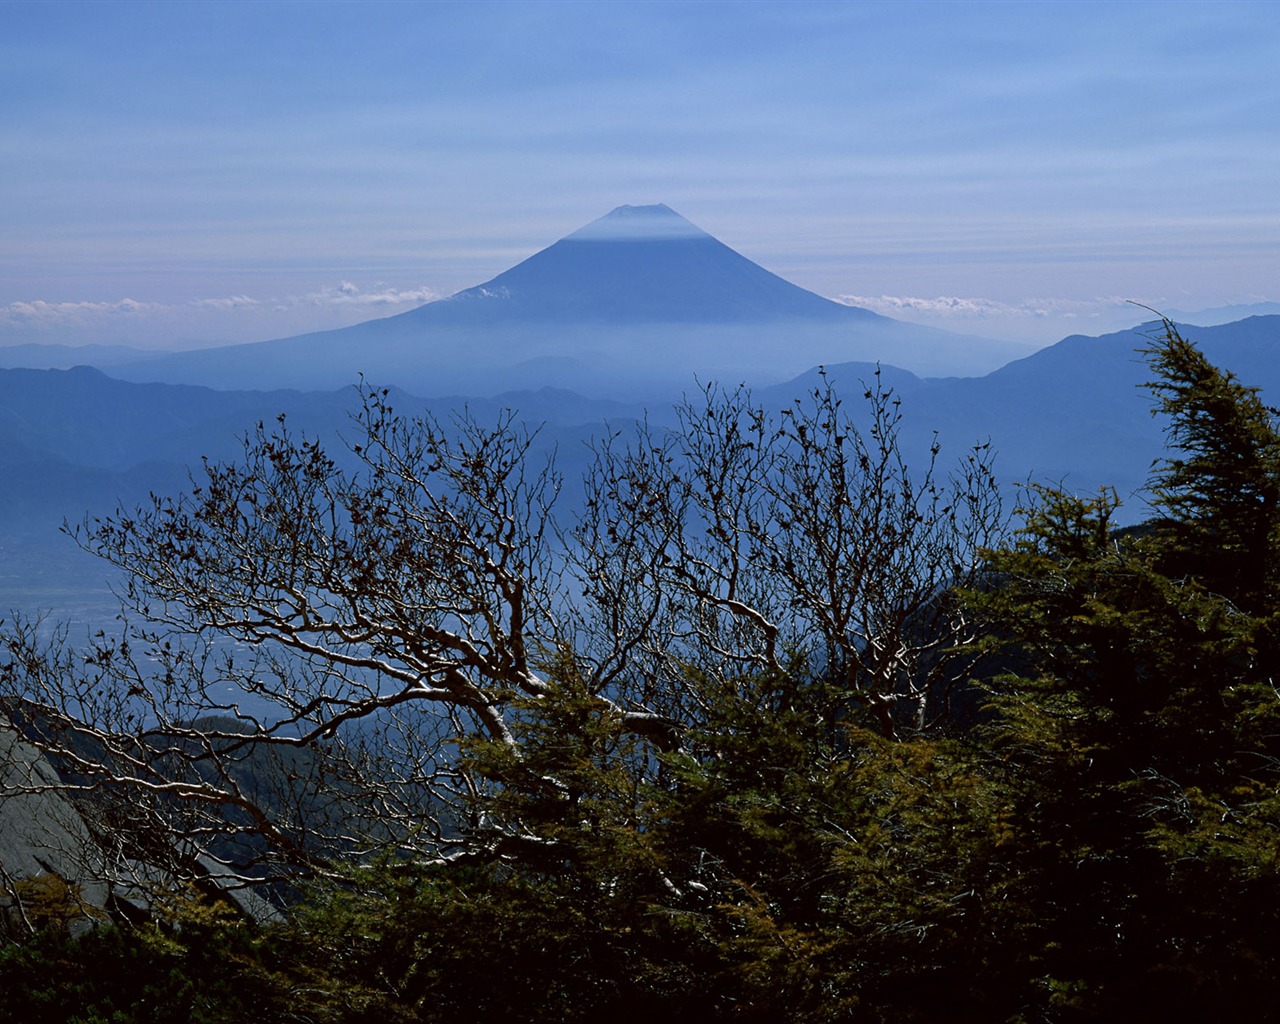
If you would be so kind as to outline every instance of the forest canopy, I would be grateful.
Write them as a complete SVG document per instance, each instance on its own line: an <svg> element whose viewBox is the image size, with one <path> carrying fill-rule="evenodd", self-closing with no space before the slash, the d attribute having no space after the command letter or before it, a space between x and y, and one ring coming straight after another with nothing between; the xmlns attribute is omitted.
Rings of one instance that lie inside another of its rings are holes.
<svg viewBox="0 0 1280 1024"><path fill-rule="evenodd" d="M492 425L400 415L378 389L365 389L350 448L336 453L280 424L251 431L238 462L204 465L188 492L79 526L75 539L124 571L128 628L80 649L36 620L11 620L0 638L2 699L13 724L58 770L56 782L118 864L144 865L153 894L145 921L76 931L61 904L9 885L25 925L0 955L0 1005L17 1015L58 1001L40 971L75 947L75 997L106 1019L139 1019L141 996L188 1019L461 1020L963 1020L1270 1019L1277 1011L1280 695L1275 688L1280 571L1280 439L1273 410L1167 324L1145 352L1170 447L1146 495L1153 515L1139 528L1116 529L1117 497L1031 485L1009 531L986 446L908 467L899 444L900 402L874 379L852 407L825 381L789 407L766 411L744 390L710 388L681 406L678 429L603 435L572 515L554 462L532 464L532 434L511 415ZM224 902L239 886L270 895L280 910L273 923L252 923ZM132 988L97 981L139 961Z"/></svg>

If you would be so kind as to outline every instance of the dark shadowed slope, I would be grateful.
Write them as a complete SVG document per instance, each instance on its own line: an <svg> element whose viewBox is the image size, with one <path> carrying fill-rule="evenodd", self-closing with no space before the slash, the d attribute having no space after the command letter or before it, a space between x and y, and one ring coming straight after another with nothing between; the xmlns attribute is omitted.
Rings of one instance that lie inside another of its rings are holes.
<svg viewBox="0 0 1280 1024"><path fill-rule="evenodd" d="M399 315L337 330L260 343L174 354L112 369L113 374L127 380L202 384L222 388L278 388L331 389L353 382L358 374L429 397L453 393L492 395L509 389L554 386L615 398L656 397L686 388L695 374L763 381L781 380L819 362L880 361L932 376L986 372L1026 352L1026 347L919 327L832 302L782 279L740 255L665 206L621 207L483 284Z"/></svg>

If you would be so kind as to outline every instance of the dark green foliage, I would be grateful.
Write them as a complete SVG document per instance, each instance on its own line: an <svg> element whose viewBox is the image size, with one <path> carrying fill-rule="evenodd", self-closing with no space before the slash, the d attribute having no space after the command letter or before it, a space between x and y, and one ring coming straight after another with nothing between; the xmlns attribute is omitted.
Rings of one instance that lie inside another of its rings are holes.
<svg viewBox="0 0 1280 1024"><path fill-rule="evenodd" d="M1010 788L1013 839L1006 847L1006 872L1032 923L1025 936L1037 976L1029 977L1028 1006L1054 1020L1267 1018L1275 1004L1280 959L1271 939L1280 923L1280 797L1280 700L1273 640L1274 582L1280 572L1273 497L1280 488L1277 436L1269 415L1253 394L1214 369L1169 325L1166 342L1150 352L1178 458L1163 465L1151 500L1164 517L1151 529L1119 536L1111 526L1115 497L1078 498L1056 489L1036 489L1019 540L989 558L999 585L973 598L1016 650L1021 669L1000 681L993 702L997 715L985 732L989 771Z"/></svg>
<svg viewBox="0 0 1280 1024"><path fill-rule="evenodd" d="M1168 535L1165 548L1171 559L1170 574L1181 570L1192 575L1207 589L1252 612L1269 614L1276 600L1280 514L1280 437L1272 413L1258 397L1257 389L1241 385L1232 374L1215 367L1169 323L1162 338L1145 350L1156 378L1146 386L1158 397L1156 412L1168 418L1167 439L1172 455L1160 463L1151 486L1153 504L1164 514Z"/></svg>
<svg viewBox="0 0 1280 1024"><path fill-rule="evenodd" d="M131 928L103 925L74 938L63 929L46 929L21 942L0 946L0 1020L24 1024L235 1024L290 1019L289 983L274 976L268 964L272 958L243 924L222 915L196 917L188 914L182 924Z"/></svg>
<svg viewBox="0 0 1280 1024"><path fill-rule="evenodd" d="M711 713L683 750L650 764L587 706L593 700L570 674L527 711L518 760L504 744L483 745L472 752L497 790L483 801L486 825L507 838L519 825L525 843L505 842L496 860L421 868L399 862L356 873L348 884L327 892L295 924L285 945L309 952L311 969L331 975L320 1002L343 1020L470 1021L483 1018L535 1021L831 1021L984 1017L1003 1005L1001 960L971 938L1007 913L981 895L995 886L988 866L1004 835L996 791L971 769L955 748L927 741L893 742L865 729L832 729L815 710L832 700L824 685L798 682L799 675L736 682L693 680Z"/></svg>

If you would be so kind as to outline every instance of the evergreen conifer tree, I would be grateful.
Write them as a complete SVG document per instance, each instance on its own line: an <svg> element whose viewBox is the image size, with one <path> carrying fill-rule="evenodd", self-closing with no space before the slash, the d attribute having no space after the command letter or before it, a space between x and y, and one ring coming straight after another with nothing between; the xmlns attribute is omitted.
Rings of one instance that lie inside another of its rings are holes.
<svg viewBox="0 0 1280 1024"><path fill-rule="evenodd" d="M1219 1019L1251 1015L1274 1003L1279 962L1269 938L1280 923L1280 798L1280 705L1272 630L1275 608L1277 492L1280 488L1280 443L1270 413L1252 390L1216 368L1168 322L1163 340L1147 350L1174 454L1155 471L1150 499L1161 517L1140 531L1115 529L1116 496L1077 497L1059 488L1035 488L1019 538L989 557L994 587L973 597L985 610L1013 668L998 684L982 760L1008 785L1011 835L1004 848L1007 894L1026 914L1026 1003L1049 1020Z"/></svg>
<svg viewBox="0 0 1280 1024"><path fill-rule="evenodd" d="M1274 412L1261 401L1257 389L1241 384L1233 374L1215 366L1167 320L1163 335L1145 350L1155 377L1147 386L1158 399L1153 413L1167 417L1166 441L1173 454L1160 461L1150 487L1151 501L1163 518L1164 552L1172 561L1165 569L1172 575L1180 570L1196 578L1205 588L1258 615L1275 603L1278 571L1277 546L1280 541L1280 438Z"/></svg>

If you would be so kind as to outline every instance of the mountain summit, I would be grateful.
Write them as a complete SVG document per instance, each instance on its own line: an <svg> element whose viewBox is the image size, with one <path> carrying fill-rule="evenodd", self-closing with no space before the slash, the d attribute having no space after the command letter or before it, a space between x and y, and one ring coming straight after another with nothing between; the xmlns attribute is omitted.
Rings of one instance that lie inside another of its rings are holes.
<svg viewBox="0 0 1280 1024"><path fill-rule="evenodd" d="M713 237L664 204L639 206L622 205L567 236L565 240L588 241L634 241L644 239L711 238Z"/></svg>
<svg viewBox="0 0 1280 1024"><path fill-rule="evenodd" d="M756 323L789 320L844 322L886 319L871 312L844 306L794 285L744 257L663 204L647 206L620 206L491 280L414 311L433 320L494 323L502 321L599 323L632 326L643 323Z"/></svg>

